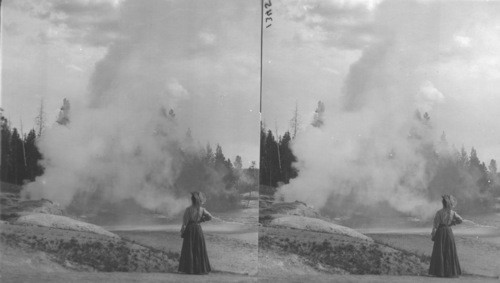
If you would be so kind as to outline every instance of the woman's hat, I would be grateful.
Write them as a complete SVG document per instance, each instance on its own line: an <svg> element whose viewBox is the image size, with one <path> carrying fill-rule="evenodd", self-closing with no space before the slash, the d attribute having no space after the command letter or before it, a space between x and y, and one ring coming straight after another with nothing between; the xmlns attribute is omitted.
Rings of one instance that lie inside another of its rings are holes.
<svg viewBox="0 0 500 283"><path fill-rule="evenodd" d="M199 197L200 201L200 202L203 206L206 202L206 197L204 193L202 192L198 192Z"/></svg>
<svg viewBox="0 0 500 283"><path fill-rule="evenodd" d="M447 195L443 195L442 198L445 202L447 207L454 208L457 204L456 198L451 195L445 194Z"/></svg>
<svg viewBox="0 0 500 283"><path fill-rule="evenodd" d="M202 192L194 191L196 192L192 192L191 195L196 198L197 198L200 204L201 205L202 205L206 202L206 198L205 196Z"/></svg>

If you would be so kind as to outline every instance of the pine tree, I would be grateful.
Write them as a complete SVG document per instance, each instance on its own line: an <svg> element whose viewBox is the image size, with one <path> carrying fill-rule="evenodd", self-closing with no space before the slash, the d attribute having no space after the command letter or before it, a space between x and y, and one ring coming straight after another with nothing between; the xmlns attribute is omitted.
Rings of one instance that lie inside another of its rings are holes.
<svg viewBox="0 0 500 283"><path fill-rule="evenodd" d="M281 179L281 170L279 162L279 157L278 146L277 142L274 137L271 130L268 130L265 143L266 145L266 156L265 156L268 169L268 181L267 185L275 187Z"/></svg>
<svg viewBox="0 0 500 283"><path fill-rule="evenodd" d="M497 171L497 163L495 159L491 159L488 167L489 171L489 182L491 189L492 192L494 196L500 196L500 175Z"/></svg>
<svg viewBox="0 0 500 283"><path fill-rule="evenodd" d="M296 158L293 154L290 148L291 137L289 132L286 132L283 136L280 141L280 149L281 153L280 155L281 159L282 171L282 177L281 181L285 183L289 183L289 180L296 177L297 173L295 169L292 165L296 160Z"/></svg>
<svg viewBox="0 0 500 283"><path fill-rule="evenodd" d="M227 168L232 170L234 167L230 159L228 158L226 162L226 164L225 162Z"/></svg>
<svg viewBox="0 0 500 283"><path fill-rule="evenodd" d="M497 174L497 164L495 159L491 159L490 163L488 167L490 173L493 174Z"/></svg>
<svg viewBox="0 0 500 283"><path fill-rule="evenodd" d="M34 181L36 176L41 176L43 173L43 167L38 163L42 160L42 156L36 144L36 133L34 129L32 129L27 136L25 140L26 156L27 161L26 174L26 178L31 181Z"/></svg>
<svg viewBox="0 0 500 283"><path fill-rule="evenodd" d="M474 147L472 147L471 150L469 160L468 166L469 164L469 170L471 171L480 169L480 163L479 159L477 155L477 153Z"/></svg>
<svg viewBox="0 0 500 283"><path fill-rule="evenodd" d="M295 108L293 114L293 116L290 122L290 124L292 135L292 139L294 139L300 129L301 118L300 117L298 109L298 103L296 102Z"/></svg>
<svg viewBox="0 0 500 283"><path fill-rule="evenodd" d="M35 124L37 125L38 129L38 136L40 136L42 135L45 128L46 119L45 117L44 104L44 100L42 97L40 101L39 112L36 118L35 119Z"/></svg>
<svg viewBox="0 0 500 283"><path fill-rule="evenodd" d="M225 161L225 157L222 151L222 147L218 144L217 143L216 149L215 156L214 160L216 167L219 166L224 165L226 160Z"/></svg>
<svg viewBox="0 0 500 283"><path fill-rule="evenodd" d="M212 147L211 147L210 143L207 143L205 152L205 156L204 158L205 164L210 165L210 166L214 164L214 159L215 159Z"/></svg>
<svg viewBox="0 0 500 283"><path fill-rule="evenodd" d="M16 128L14 128L12 132L11 142L13 161L13 167L12 174L8 180L12 183L21 185L26 176L26 169L23 148L23 141L20 136Z"/></svg>
<svg viewBox="0 0 500 283"><path fill-rule="evenodd" d="M62 125L67 125L70 121L70 104L68 99L64 98L63 102L63 106L60 109L59 115L57 120L57 124L58 123Z"/></svg>
<svg viewBox="0 0 500 283"><path fill-rule="evenodd" d="M13 165L12 153L11 142L11 132L8 120L2 116L1 117L1 161L0 165L1 169L1 180L5 182L9 182L12 175Z"/></svg>
<svg viewBox="0 0 500 283"><path fill-rule="evenodd" d="M323 116L325 111L325 107L323 102L321 101L319 101L313 118L312 126L320 128L324 123L324 118Z"/></svg>
<svg viewBox="0 0 500 283"><path fill-rule="evenodd" d="M465 150L464 146L462 145L459 158L458 161L460 166L465 169L469 167L469 158L467 152Z"/></svg>
<svg viewBox="0 0 500 283"><path fill-rule="evenodd" d="M242 161L242 160L241 156L237 155L235 159L234 166L237 169L235 170L241 171L243 166Z"/></svg>
<svg viewBox="0 0 500 283"><path fill-rule="evenodd" d="M264 125L265 124L261 123L260 132L260 163L259 168L260 166L259 177L259 183L263 185L267 185L269 182L269 171L268 160L267 156L268 156L267 150L266 139L266 135Z"/></svg>

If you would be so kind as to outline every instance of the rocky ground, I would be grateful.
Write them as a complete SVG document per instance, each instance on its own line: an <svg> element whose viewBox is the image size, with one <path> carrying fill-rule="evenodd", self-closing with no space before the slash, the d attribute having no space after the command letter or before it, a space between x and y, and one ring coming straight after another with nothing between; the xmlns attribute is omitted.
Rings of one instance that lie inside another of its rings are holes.
<svg viewBox="0 0 500 283"><path fill-rule="evenodd" d="M167 280L193 282L205 281L224 282L233 282L251 278L257 274L257 217L258 209L257 199L246 199L242 210L223 213L210 223L205 234L209 254L214 272L208 276L193 276L177 274L178 260L182 242L179 233L180 225L174 225L175 229L158 230L154 231L135 229L111 231L102 227L81 221L70 216L49 200L22 201L15 192L5 192L2 185L1 203L0 242L0 273L2 282L69 282L82 281L86 282L103 281L114 282Z"/></svg>
<svg viewBox="0 0 500 283"><path fill-rule="evenodd" d="M316 281L353 282L427 282L444 280L427 276L428 267L432 250L432 242L429 237L430 229L413 229L394 231L380 229L376 232L361 234L360 232L341 225L337 221L321 216L319 212L301 202L286 203L276 202L268 195L261 198L259 241L259 276L265 278L264 282L286 278L293 282L300 282L301 278L312 278ZM469 282L498 281L500 266L500 246L498 241L500 235L496 232L476 235L484 227L497 231L495 227L488 226L482 225L467 225L456 232L457 247L464 274L458 281ZM488 217L480 217L486 223L494 223L487 221Z"/></svg>
<svg viewBox="0 0 500 283"><path fill-rule="evenodd" d="M19 201L14 194L9 192L1 194L0 249L0 282L307 282L449 282L449 280L425 276L432 247L426 230L390 231L357 231L320 215L317 211L303 203L274 203L272 199L264 197L261 203L259 223L257 225L258 207L256 199L247 201L245 210L216 214L217 219L203 225L209 255L214 272L206 276L176 274L182 240L179 236L178 225L143 227L137 225L116 227L101 227L69 217L55 204L47 200L25 202ZM453 281L461 282L498 282L500 255L500 235L493 233L476 235L476 226L465 226L456 232L457 248L465 275ZM473 219L488 229L498 221L498 215Z"/></svg>
<svg viewBox="0 0 500 283"><path fill-rule="evenodd" d="M500 245L496 245L484 240L481 236L455 234L455 239L458 255L463 273L473 276L479 276L487 278L498 278L500 275ZM407 250L413 253L421 255L425 257L430 257L432 250L432 242L427 234L417 234L394 233L390 234L367 234L377 241L394 247Z"/></svg>
<svg viewBox="0 0 500 283"><path fill-rule="evenodd" d="M29 201L29 204L19 201L17 207L23 207L28 208L14 213L13 207L2 206L2 210L9 212L2 214L4 220L0 223L0 248L3 255L0 260L2 273L15 272L24 265L29 269L34 269L38 266L51 269L56 264L65 269L85 271L108 271L165 272L171 272L175 270L178 254L141 245L125 239L98 226L80 221L66 216L43 213L51 210L51 202L43 201ZM15 253L24 254L36 254L41 259L39 262L19 260Z"/></svg>
<svg viewBox="0 0 500 283"><path fill-rule="evenodd" d="M376 274L399 275L422 275L426 273L429 257L415 254L380 243L352 229L335 223L323 217L316 211L301 202L287 203L265 204L262 209L261 220L262 226L259 231L259 274L272 276L285 275L289 272L297 274Z"/></svg>

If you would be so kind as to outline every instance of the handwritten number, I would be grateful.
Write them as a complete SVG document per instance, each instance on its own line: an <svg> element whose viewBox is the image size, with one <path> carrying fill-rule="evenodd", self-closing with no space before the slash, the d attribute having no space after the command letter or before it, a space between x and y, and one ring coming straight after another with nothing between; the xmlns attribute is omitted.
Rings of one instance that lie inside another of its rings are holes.
<svg viewBox="0 0 500 283"><path fill-rule="evenodd" d="M272 22L273 20L271 16L272 16L272 10L270 8L272 5L271 0L268 0L268 2L264 4L264 6L267 11L265 13L267 17L266 16L265 22L271 21ZM270 24L265 27L268 28L273 24Z"/></svg>
<svg viewBox="0 0 500 283"><path fill-rule="evenodd" d="M271 0L269 0L269 3L265 3L264 5L265 9L267 9L272 6Z"/></svg>

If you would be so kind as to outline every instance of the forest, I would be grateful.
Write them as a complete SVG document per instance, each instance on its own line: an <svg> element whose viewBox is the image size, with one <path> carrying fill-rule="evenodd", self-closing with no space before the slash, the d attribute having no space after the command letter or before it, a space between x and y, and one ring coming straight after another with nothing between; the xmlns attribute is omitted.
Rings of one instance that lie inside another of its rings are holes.
<svg viewBox="0 0 500 283"><path fill-rule="evenodd" d="M408 129L408 139L416 140L418 154L425 160L425 176L427 180L426 197L430 200L438 198L444 192L450 193L457 197L460 204L460 211L478 213L498 208L498 199L500 195L500 175L495 158L486 162L479 159L477 151L473 146L467 150L463 145L459 149L454 145L450 145L443 130L439 140L434 141L424 140L418 129ZM261 153L260 158L260 176L261 192L268 193L273 193L283 184L288 184L290 180L301 176L298 167L299 157L295 156L292 149L295 136L308 133L304 131L298 131L297 118L297 110L296 108L290 123L290 129L282 135L278 135L266 127L264 123L261 125L260 138ZM320 101L312 118L309 126L319 128L324 124L322 116L325 110L324 104ZM419 126L425 129L432 129L433 125L429 113L422 114L416 110L414 118ZM394 152L387 152L387 159L394 158ZM402 178L401 182L406 181Z"/></svg>
<svg viewBox="0 0 500 283"><path fill-rule="evenodd" d="M193 139L191 130L187 129L184 139L179 141L175 154L176 161L181 164L180 169L175 176L172 186L159 188L169 190L178 196L182 196L191 191L202 191L207 199L207 208L217 211L237 208L241 205L243 194L258 190L258 169L253 161L249 167L244 168L242 157L238 155L232 160L224 155L221 145L216 144L215 151L209 142L204 147ZM0 166L2 182L22 186L35 181L37 177L43 176L47 162L38 144L45 134L45 125L40 126L38 130L32 129L26 134L11 125L10 121L2 115L1 120L1 162ZM69 208L80 213L86 210L101 207L106 204L99 198L103 191L97 190L90 193L77 194ZM59 117L52 127L63 127L72 122L64 113L63 109L69 108L69 102L65 100ZM171 109L168 114L169 118L175 119L175 112ZM37 116L38 126L40 120Z"/></svg>

